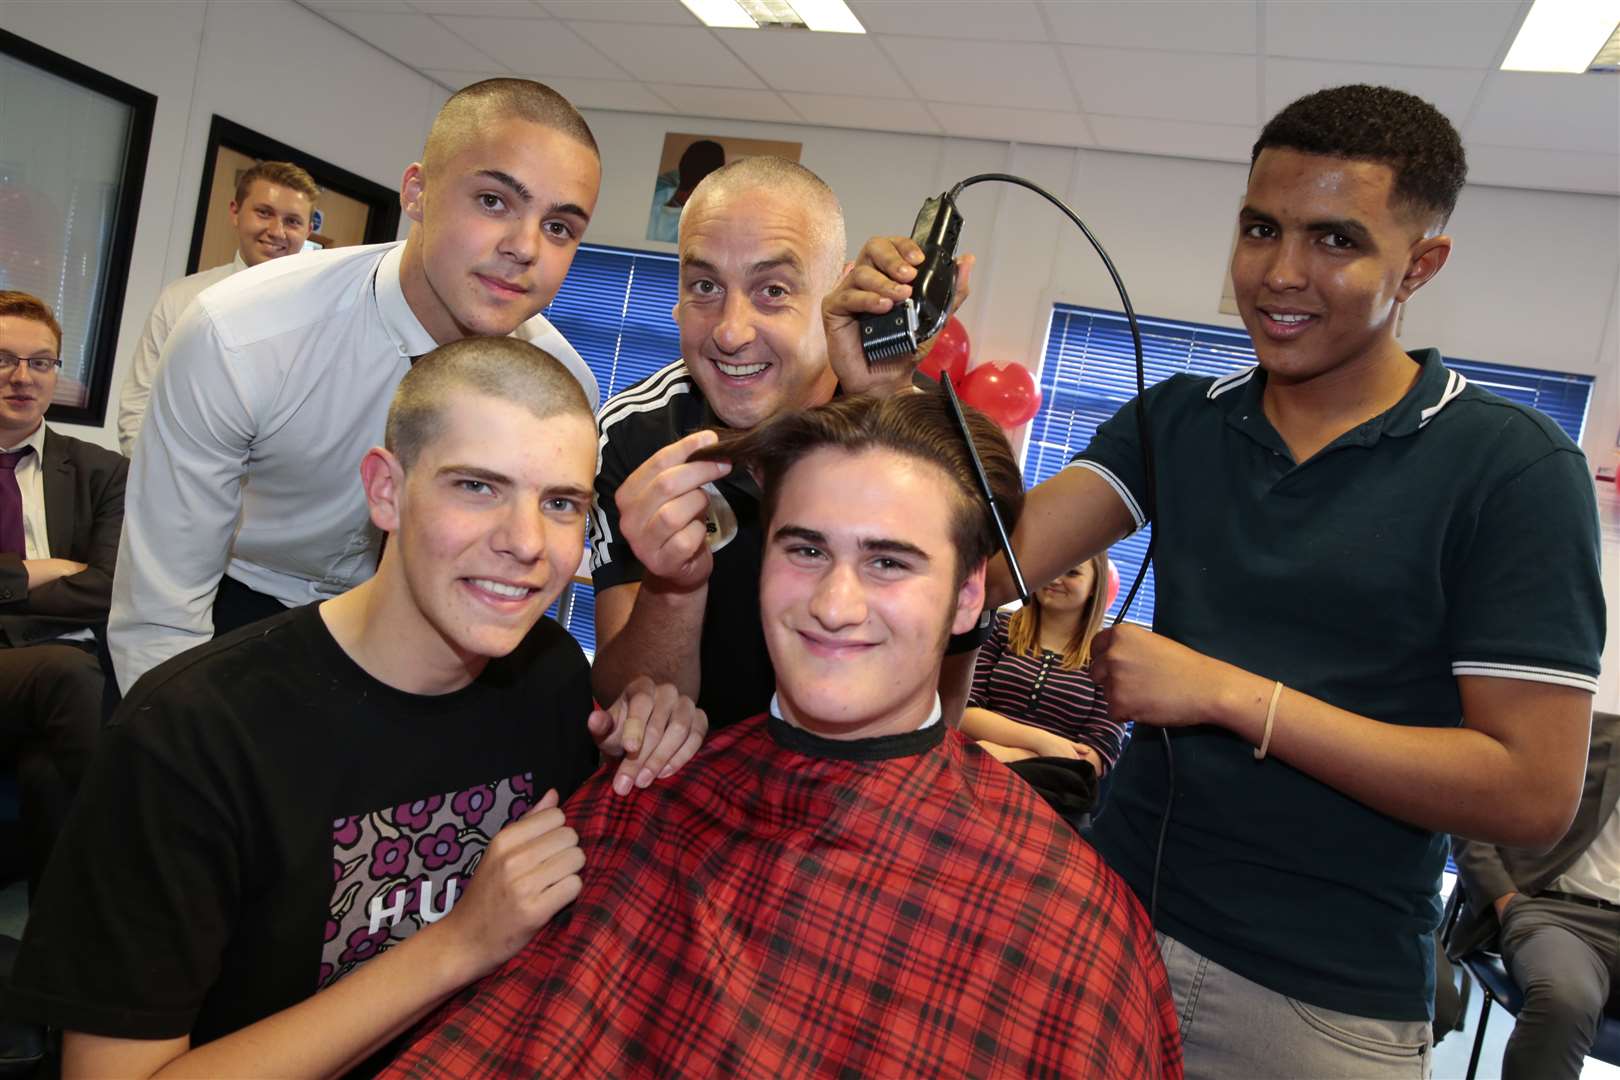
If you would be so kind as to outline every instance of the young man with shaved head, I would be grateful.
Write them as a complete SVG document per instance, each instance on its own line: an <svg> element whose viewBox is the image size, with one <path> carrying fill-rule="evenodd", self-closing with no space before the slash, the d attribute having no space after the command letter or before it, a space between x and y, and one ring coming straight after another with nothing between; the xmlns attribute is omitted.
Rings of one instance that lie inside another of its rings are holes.
<svg viewBox="0 0 1620 1080"><path fill-rule="evenodd" d="M591 524L598 650L592 673L597 692L610 700L631 676L644 673L671 682L696 699L717 728L758 713L769 700L773 683L769 658L759 633L757 582L762 548L758 486L722 463L690 461L692 454L713 441L712 427L746 430L775 417L829 401L836 392L893 392L910 372L895 368L871 372L859 356L835 370L828 358L825 326L852 325L856 316L905 296L921 252L908 238L874 238L843 280L845 233L841 205L827 184L798 164L767 156L740 159L707 175L685 204L680 223L680 293L674 315L680 328L682 358L611 398L599 414L602 457ZM965 296L969 261L964 259L959 294Z"/></svg>
<svg viewBox="0 0 1620 1080"><path fill-rule="evenodd" d="M120 449L127 455L131 452L143 422L153 383L167 338L191 302L207 288L253 266L300 252L312 229L312 213L320 188L305 170L288 162L262 161L245 170L239 178L229 208L230 225L238 240L236 256L228 263L184 277L165 286L145 325L120 393L117 424Z"/></svg>
<svg viewBox="0 0 1620 1080"><path fill-rule="evenodd" d="M622 768L672 771L694 753L703 728L689 702L660 691L630 716L631 703L593 714L586 659L575 642L543 613L569 582L581 556L595 458L591 407L571 371L531 344L508 338L470 338L435 349L405 374L386 419L384 444L365 453L357 480L371 521L390 537L376 575L344 595L263 620L164 663L126 696L32 914L10 988L9 1011L64 1029L64 1076L328 1076L354 1069L447 994L499 966L577 894L584 854L557 805L597 767L593 735L616 752L644 719L646 739Z"/></svg>
<svg viewBox="0 0 1620 1080"><path fill-rule="evenodd" d="M595 206L601 174L597 148L583 118L554 90L523 79L493 79L464 88L446 103L432 127L421 162L406 168L399 197L413 227L406 242L337 250L275 262L211 288L190 307L168 340L132 464L125 526L114 584L109 639L119 683L126 692L146 670L220 632L292 606L335 595L364 580L376 567L378 538L350 468L379 438L390 395L416 356L469 335L515 335L541 345L568 364L595 401L595 382L578 355L538 313L556 294Z"/></svg>

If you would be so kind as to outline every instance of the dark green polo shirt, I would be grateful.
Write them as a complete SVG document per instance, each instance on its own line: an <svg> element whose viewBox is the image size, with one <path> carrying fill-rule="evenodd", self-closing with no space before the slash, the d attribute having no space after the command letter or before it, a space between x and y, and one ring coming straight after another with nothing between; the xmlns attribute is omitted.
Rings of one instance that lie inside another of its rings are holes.
<svg viewBox="0 0 1620 1080"><path fill-rule="evenodd" d="M1156 633L1347 710L1385 722L1438 727L1461 724L1457 675L1483 675L1548 682L1595 691L1605 626L1595 496L1583 453L1545 416L1471 385L1430 350L1413 354L1422 373L1399 404L1298 465L1260 407L1265 373L1257 368L1218 379L1175 376L1146 391L1157 483ZM1364 1016L1412 1020L1429 1016L1433 994L1432 939L1447 838L1394 820L1274 759L1255 762L1250 744L1219 728L1200 726L1173 731L1176 802L1161 869L1158 928L1250 980L1307 1003ZM1130 742L1092 840L1146 902L1167 783L1163 745L1157 732ZM1134 402L1100 427L1092 444L1068 467L1092 469L1113 485L1141 525L1143 479Z"/></svg>

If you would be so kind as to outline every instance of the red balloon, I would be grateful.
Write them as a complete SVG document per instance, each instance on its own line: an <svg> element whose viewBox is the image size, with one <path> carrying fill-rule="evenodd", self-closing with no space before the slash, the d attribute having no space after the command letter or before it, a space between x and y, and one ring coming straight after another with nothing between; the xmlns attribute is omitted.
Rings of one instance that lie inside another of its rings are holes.
<svg viewBox="0 0 1620 1080"><path fill-rule="evenodd" d="M1041 397L1029 369L1020 364L999 365L986 363L972 369L958 384L961 398L989 416L1003 429L1012 429L1030 420L1039 410Z"/></svg>
<svg viewBox="0 0 1620 1080"><path fill-rule="evenodd" d="M919 366L919 370L937 380L944 378L947 372L953 385L959 388L968 371L970 355L970 340L963 324L953 315L935 338L933 347Z"/></svg>
<svg viewBox="0 0 1620 1080"><path fill-rule="evenodd" d="M1120 579L1118 569L1111 559L1106 562L1107 570L1106 595L1105 608L1111 607L1119 593L1120 587Z"/></svg>

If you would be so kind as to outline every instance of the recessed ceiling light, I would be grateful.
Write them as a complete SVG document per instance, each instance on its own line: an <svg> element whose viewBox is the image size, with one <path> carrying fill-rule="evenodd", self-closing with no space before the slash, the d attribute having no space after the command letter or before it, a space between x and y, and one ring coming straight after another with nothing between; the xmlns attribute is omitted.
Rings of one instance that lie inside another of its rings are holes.
<svg viewBox="0 0 1620 1080"><path fill-rule="evenodd" d="M725 28L783 28L845 33L865 33L864 28L843 0L682 0L683 4L707 26Z"/></svg>
<svg viewBox="0 0 1620 1080"><path fill-rule="evenodd" d="M1503 70L1566 73L1584 73L1620 23L1620 0L1535 0L1501 66Z"/></svg>

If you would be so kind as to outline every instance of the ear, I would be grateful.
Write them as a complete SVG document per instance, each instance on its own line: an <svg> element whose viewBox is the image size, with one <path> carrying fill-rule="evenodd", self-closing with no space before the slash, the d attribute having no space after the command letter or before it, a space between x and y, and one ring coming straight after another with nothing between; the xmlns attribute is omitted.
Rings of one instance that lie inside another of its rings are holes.
<svg viewBox="0 0 1620 1080"><path fill-rule="evenodd" d="M372 522L381 531L391 534L399 529L401 518L401 505L404 488L404 471L395 455L381 447L374 447L365 454L360 466L361 479Z"/></svg>
<svg viewBox="0 0 1620 1080"><path fill-rule="evenodd" d="M962 634L976 626L985 603L985 582L987 562L981 561L967 576L959 589L956 604L956 609L951 628L951 634Z"/></svg>
<svg viewBox="0 0 1620 1080"><path fill-rule="evenodd" d="M671 311L672 320L679 324L679 317L680 303L678 300L675 305L672 306Z"/></svg>
<svg viewBox="0 0 1620 1080"><path fill-rule="evenodd" d="M416 162L408 166L403 175L400 190L400 202L402 210L411 221L421 223L423 219L423 205L425 189L422 163Z"/></svg>
<svg viewBox="0 0 1620 1080"><path fill-rule="evenodd" d="M229 212L232 225L236 226L238 222L239 206L238 202L233 199L229 205Z"/></svg>
<svg viewBox="0 0 1620 1080"><path fill-rule="evenodd" d="M1420 239L1412 249L1407 270L1397 294L1397 299L1405 302L1440 271L1448 259L1452 246L1452 240L1447 234Z"/></svg>

